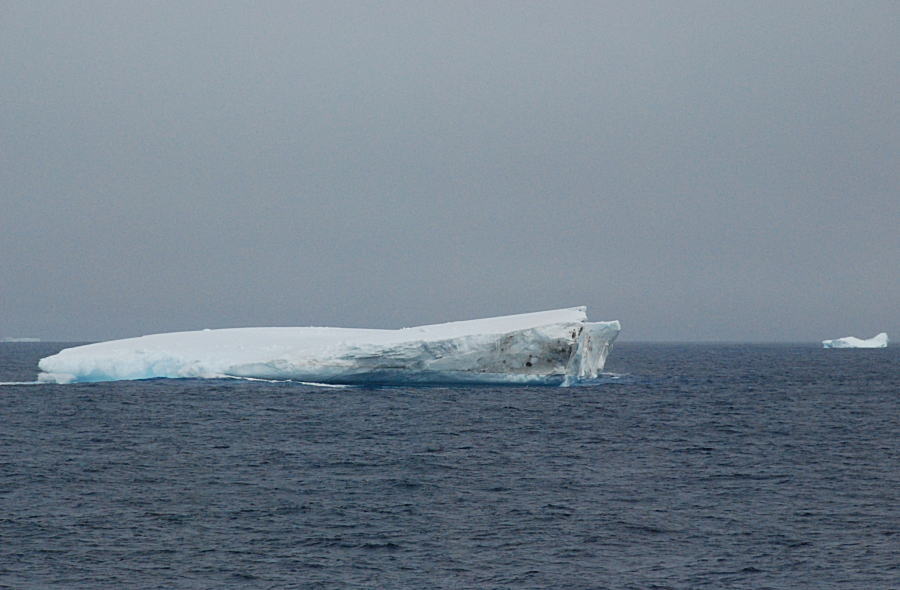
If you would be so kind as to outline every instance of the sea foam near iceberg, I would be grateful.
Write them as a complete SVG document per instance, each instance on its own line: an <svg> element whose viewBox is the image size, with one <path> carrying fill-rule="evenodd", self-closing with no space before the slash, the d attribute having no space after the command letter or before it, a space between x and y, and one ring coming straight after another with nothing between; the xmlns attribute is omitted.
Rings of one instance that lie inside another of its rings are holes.
<svg viewBox="0 0 900 590"><path fill-rule="evenodd" d="M40 361L39 381L55 383L86 382L166 378L212 378L235 377L263 379L283 379L330 384L419 384L494 383L568 385L597 378L620 330L619 321L587 322L586 307L564 309L414 327L395 330L303 327L239 328L167 333L97 343L65 349Z"/></svg>

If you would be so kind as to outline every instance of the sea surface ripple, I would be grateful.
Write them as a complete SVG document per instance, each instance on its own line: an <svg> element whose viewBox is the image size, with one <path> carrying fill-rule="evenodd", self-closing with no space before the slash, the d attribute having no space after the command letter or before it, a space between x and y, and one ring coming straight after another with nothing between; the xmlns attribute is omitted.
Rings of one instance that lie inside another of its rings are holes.
<svg viewBox="0 0 900 590"><path fill-rule="evenodd" d="M776 588L900 588L900 471L898 350L826 350L804 345L670 345L623 343L612 353L605 382L588 387L320 388L291 383L173 380L65 385L1 385L0 395L0 588L613 588L617 589ZM64 344L0 344L0 382L34 381L37 361Z"/></svg>

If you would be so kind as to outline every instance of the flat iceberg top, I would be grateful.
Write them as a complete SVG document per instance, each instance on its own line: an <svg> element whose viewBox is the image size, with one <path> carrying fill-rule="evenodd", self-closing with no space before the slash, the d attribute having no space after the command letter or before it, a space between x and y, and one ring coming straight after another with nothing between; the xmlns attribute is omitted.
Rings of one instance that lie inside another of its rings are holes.
<svg viewBox="0 0 900 590"><path fill-rule="evenodd" d="M851 336L847 337L829 340L822 340L823 348L886 348L889 341L887 333L882 332L870 339L862 339Z"/></svg>
<svg viewBox="0 0 900 590"><path fill-rule="evenodd" d="M572 308L405 328L396 330L313 327L237 328L168 333L98 343L66 349L40 361L40 380L50 382L102 381L159 378L233 377L314 381L326 383L448 383L452 382L523 383L560 383L597 377L620 329L619 322L587 322L585 307Z"/></svg>

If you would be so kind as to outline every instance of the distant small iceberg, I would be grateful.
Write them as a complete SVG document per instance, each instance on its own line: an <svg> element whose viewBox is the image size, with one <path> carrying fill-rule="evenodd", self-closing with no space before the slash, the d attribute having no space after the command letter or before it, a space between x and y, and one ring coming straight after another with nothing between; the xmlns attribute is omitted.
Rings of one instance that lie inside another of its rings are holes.
<svg viewBox="0 0 900 590"><path fill-rule="evenodd" d="M32 343L41 342L41 338L23 337L5 337L1 339L0 338L0 342L5 343Z"/></svg>
<svg viewBox="0 0 900 590"><path fill-rule="evenodd" d="M822 340L823 348L886 348L889 341L887 333L882 332L870 339L862 339L851 336L847 337L829 340Z"/></svg>

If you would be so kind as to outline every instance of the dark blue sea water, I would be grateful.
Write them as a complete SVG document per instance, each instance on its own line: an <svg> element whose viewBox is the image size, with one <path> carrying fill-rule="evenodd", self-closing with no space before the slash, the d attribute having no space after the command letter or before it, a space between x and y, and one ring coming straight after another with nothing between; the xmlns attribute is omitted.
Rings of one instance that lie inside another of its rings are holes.
<svg viewBox="0 0 900 590"><path fill-rule="evenodd" d="M832 350L790 345L658 345L622 343L610 357L608 383L582 388L501 387L323 389L300 385L197 380L68 385L0 385L0 588L595 588L673 589L718 588L900 588L900 350ZM34 380L37 360L63 347L51 344L0 344L0 381Z"/></svg>

